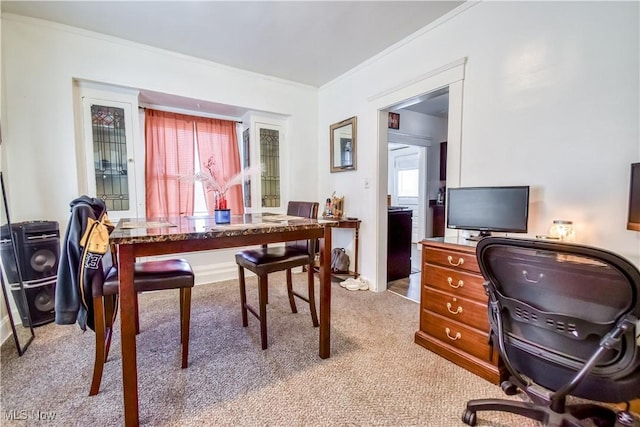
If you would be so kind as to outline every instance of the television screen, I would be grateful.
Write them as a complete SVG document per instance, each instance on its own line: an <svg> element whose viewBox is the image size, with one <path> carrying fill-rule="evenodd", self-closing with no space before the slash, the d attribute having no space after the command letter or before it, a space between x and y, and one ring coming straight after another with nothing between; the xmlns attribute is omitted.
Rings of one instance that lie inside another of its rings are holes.
<svg viewBox="0 0 640 427"><path fill-rule="evenodd" d="M630 230L640 231L640 163L635 163L631 165L631 177L629 193L629 200L627 229Z"/></svg>
<svg viewBox="0 0 640 427"><path fill-rule="evenodd" d="M480 231L480 236L487 236L494 232L502 232L527 233L529 198L529 186L506 186L504 187L465 187L448 189L447 206L447 227L453 229L475 230Z"/></svg>

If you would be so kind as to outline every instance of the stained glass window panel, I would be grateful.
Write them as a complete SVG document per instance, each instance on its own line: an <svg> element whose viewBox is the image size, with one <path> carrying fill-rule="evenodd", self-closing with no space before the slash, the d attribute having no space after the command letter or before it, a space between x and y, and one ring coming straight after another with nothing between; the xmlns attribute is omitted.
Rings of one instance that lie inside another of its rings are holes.
<svg viewBox="0 0 640 427"><path fill-rule="evenodd" d="M129 210L128 163L125 130L124 109L115 107L91 105L91 113L93 140L94 168L96 187L96 196L104 200L108 210L113 211Z"/></svg>
<svg viewBox="0 0 640 427"><path fill-rule="evenodd" d="M280 176L279 153L279 131L270 129L261 128L259 133L260 143L260 152L262 168L261 178L262 202L262 207L280 207Z"/></svg>
<svg viewBox="0 0 640 427"><path fill-rule="evenodd" d="M243 133L243 148L242 157L243 155L242 165L243 169L249 168L251 166L250 157L250 133L249 129L245 129ZM251 205L251 178L244 180L243 187L243 192L244 206L250 209Z"/></svg>

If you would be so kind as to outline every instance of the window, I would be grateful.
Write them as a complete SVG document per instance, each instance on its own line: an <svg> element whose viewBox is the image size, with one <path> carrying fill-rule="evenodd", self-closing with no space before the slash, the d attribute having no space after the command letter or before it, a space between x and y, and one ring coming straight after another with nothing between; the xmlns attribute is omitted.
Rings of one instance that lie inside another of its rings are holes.
<svg viewBox="0 0 640 427"><path fill-rule="evenodd" d="M207 215L208 213L207 205L206 200L206 191L202 182L198 181L195 181L194 200L194 215ZM201 173L203 168L202 166L203 162L200 160L197 149L197 135L194 139L195 164L194 173Z"/></svg>
<svg viewBox="0 0 640 427"><path fill-rule="evenodd" d="M398 186L397 197L419 197L419 169L407 169L405 170L400 170L397 172Z"/></svg>
<svg viewBox="0 0 640 427"><path fill-rule="evenodd" d="M169 217L181 215L191 215L205 211L212 215L219 201L224 199L226 207L230 208L235 215L244 213L240 186L223 187L240 174L240 157L235 122L168 112L145 109L146 183L146 217ZM202 191L203 185L193 179L196 171L204 172L211 180L205 185L206 191ZM196 185L199 191L196 197Z"/></svg>

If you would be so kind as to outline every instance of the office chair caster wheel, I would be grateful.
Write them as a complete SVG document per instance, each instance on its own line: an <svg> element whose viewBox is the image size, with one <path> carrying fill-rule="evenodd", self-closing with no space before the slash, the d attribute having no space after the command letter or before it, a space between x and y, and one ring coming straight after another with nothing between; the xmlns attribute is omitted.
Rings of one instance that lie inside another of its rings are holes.
<svg viewBox="0 0 640 427"><path fill-rule="evenodd" d="M615 420L614 427L636 427L640 426L640 422L638 422L630 412L626 411L622 411L617 413Z"/></svg>
<svg viewBox="0 0 640 427"><path fill-rule="evenodd" d="M462 421L466 424L470 426L475 426L477 422L477 417L476 413L466 409L462 416Z"/></svg>
<svg viewBox="0 0 640 427"><path fill-rule="evenodd" d="M501 382L500 386L503 392L507 395L513 395L517 394L518 390L517 386L508 381L505 381Z"/></svg>

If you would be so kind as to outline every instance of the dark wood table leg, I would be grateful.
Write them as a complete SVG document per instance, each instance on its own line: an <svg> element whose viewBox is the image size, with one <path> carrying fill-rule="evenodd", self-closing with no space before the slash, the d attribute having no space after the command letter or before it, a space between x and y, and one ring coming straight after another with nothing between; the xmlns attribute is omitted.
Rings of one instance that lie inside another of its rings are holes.
<svg viewBox="0 0 640 427"><path fill-rule="evenodd" d="M331 245L332 227L324 227L324 237L321 241L320 248L320 307L319 346L319 356L324 359L330 357L330 323L331 301L331 275L330 271L331 255Z"/></svg>
<svg viewBox="0 0 640 427"><path fill-rule="evenodd" d="M134 288L134 256L133 245L124 244L118 246L118 263L120 306L121 334L122 367L125 426L139 426L137 374L136 347L136 316L135 312L136 296Z"/></svg>
<svg viewBox="0 0 640 427"><path fill-rule="evenodd" d="M359 277L358 259L359 243L359 223L357 223L355 227L355 233L354 231L355 237L355 256L354 277L357 278Z"/></svg>

